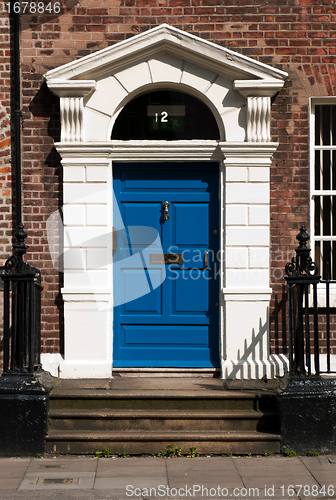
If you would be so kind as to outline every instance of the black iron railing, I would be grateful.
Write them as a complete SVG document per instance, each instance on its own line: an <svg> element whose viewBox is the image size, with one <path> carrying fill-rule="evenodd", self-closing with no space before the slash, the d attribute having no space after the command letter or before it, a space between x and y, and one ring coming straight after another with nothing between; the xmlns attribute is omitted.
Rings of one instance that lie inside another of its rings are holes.
<svg viewBox="0 0 336 500"><path fill-rule="evenodd" d="M3 374L32 374L40 369L41 321L41 274L39 270L23 261L22 257L28 247L23 243L26 236L21 223L15 235L18 242L14 247L14 255L6 263L1 275L3 283L3 342L4 346L3 357Z"/></svg>
<svg viewBox="0 0 336 500"><path fill-rule="evenodd" d="M326 372L328 373L335 372L335 366L332 370L331 363L331 348L332 350L331 341L331 315L333 309L330 304L330 289L333 284L336 288L336 281L330 279L330 263L327 263L326 278L325 280L321 280L320 282L325 290L325 310L324 315L325 313L326 335Z"/></svg>
<svg viewBox="0 0 336 500"><path fill-rule="evenodd" d="M293 257L292 262L287 264L285 269L287 276L285 277L288 289L288 329L289 351L289 368L291 376L319 375L324 372L331 373L331 337L330 326L331 322L330 291L331 284L336 282L331 281L328 275L324 281L318 274L318 266L312 261L307 243L309 239L306 228L302 226L296 238L299 242L295 257ZM326 345L321 346L320 327L323 314L325 317L325 331ZM326 352L326 370L322 370L320 364L322 347ZM325 288L325 302L321 308L318 303L318 295L324 298L324 286Z"/></svg>

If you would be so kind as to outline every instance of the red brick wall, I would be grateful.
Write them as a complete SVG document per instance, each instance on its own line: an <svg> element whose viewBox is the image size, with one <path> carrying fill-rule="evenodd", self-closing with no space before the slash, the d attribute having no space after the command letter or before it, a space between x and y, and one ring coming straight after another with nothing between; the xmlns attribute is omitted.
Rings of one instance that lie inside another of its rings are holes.
<svg viewBox="0 0 336 500"><path fill-rule="evenodd" d="M23 170L24 222L29 235L29 261L42 270L44 288L42 313L43 349L50 352L59 350L62 339L60 289L61 276L54 270L49 259L45 225L47 217L61 205L61 168L52 144L59 137L59 119L58 100L52 96L43 83L42 76L46 71L163 23L169 24L288 72L289 77L284 88L274 100L272 107L272 140L280 142L271 171L271 198L272 286L274 291L271 312L272 334L271 344L273 350L281 347L285 330L285 308L283 278L284 266L291 257L296 246L295 237L302 222L309 228L309 188L308 153L309 139L308 116L309 97L336 95L336 7L331 0L233 0L108 0L62 0L62 11L61 15L22 15L22 54L23 132ZM9 146L6 141L0 152L1 179L4 194L0 207L0 217L10 213L2 210L10 208L9 171L3 169L9 168ZM8 119L8 85L4 85L6 90L1 94L0 121ZM8 41L0 44L1 85L9 63L3 47ZM1 218L0 233L1 243L7 245L3 252L8 253L8 231ZM7 124L0 132L0 144L9 139L9 130ZM7 33L3 23L0 29Z"/></svg>

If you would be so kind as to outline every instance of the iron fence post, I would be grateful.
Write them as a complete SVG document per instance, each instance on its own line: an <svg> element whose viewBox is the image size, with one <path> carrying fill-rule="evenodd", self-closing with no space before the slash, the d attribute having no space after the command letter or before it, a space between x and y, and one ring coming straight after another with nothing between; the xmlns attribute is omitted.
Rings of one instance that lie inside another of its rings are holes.
<svg viewBox="0 0 336 500"><path fill-rule="evenodd" d="M286 280L288 288L289 353L290 373L288 379L284 381L283 387L277 391L277 397L281 426L281 444L284 451L289 448L300 454L307 454L310 449L325 453L334 452L336 445L336 380L324 380L320 374L318 316L317 285L322 281L316 264L312 261L307 243L309 237L303 225L296 238L299 242L295 257L286 266ZM311 372L311 344L309 318L309 307L313 307L313 314L314 376ZM312 287L313 299L311 304L309 298L309 291Z"/></svg>

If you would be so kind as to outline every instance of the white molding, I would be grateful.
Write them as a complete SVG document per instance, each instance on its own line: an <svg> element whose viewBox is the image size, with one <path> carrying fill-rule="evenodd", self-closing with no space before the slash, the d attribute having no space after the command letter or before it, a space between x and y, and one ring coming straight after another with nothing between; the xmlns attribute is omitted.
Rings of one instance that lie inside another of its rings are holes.
<svg viewBox="0 0 336 500"><path fill-rule="evenodd" d="M224 158L217 141L202 141L194 140L192 141L114 141L106 143L55 143L55 147L63 159L62 164L75 164L78 160L87 161L96 158L105 158L107 161L113 159L113 161L174 161L220 161Z"/></svg>
<svg viewBox="0 0 336 500"><path fill-rule="evenodd" d="M226 166L245 167L248 165L270 167L271 163L272 157L278 147L278 143L271 142L265 143L248 142L240 143L220 142L219 145L224 156L224 161Z"/></svg>
<svg viewBox="0 0 336 500"><path fill-rule="evenodd" d="M224 301L264 301L269 302L271 297L272 292L271 288L260 289L256 288L252 290L250 289L236 288L238 289L230 288L223 288L222 291Z"/></svg>
<svg viewBox="0 0 336 500"><path fill-rule="evenodd" d="M250 96L272 97L283 87L284 83L283 81L270 80L264 79L266 80L234 80L234 86L235 90L237 90L246 98Z"/></svg>
<svg viewBox="0 0 336 500"><path fill-rule="evenodd" d="M75 164L79 160L92 162L112 159L116 161L122 160L145 161L172 161L176 160L191 161L224 161L226 166L244 166L249 165L269 167L273 155L279 143L269 143L227 142L198 140L182 141L118 141L114 140L109 142L55 143L55 147L63 159L62 164L71 163Z"/></svg>
<svg viewBox="0 0 336 500"><path fill-rule="evenodd" d="M104 291L91 289L90 290L72 289L66 289L62 288L61 291L64 302L110 302L112 295L112 290L108 290Z"/></svg>
<svg viewBox="0 0 336 500"><path fill-rule="evenodd" d="M56 95L60 97L83 97L87 96L96 89L96 80L53 80L48 83L48 88Z"/></svg>

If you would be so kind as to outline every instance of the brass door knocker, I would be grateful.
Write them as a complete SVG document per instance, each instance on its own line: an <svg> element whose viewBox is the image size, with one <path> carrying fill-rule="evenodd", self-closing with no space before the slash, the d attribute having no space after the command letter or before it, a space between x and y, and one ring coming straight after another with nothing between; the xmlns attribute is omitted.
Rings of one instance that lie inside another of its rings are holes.
<svg viewBox="0 0 336 500"><path fill-rule="evenodd" d="M168 211L169 207L169 203L170 202L166 201L165 202L163 205L164 212L163 216L163 220L165 221L169 220L169 215Z"/></svg>

